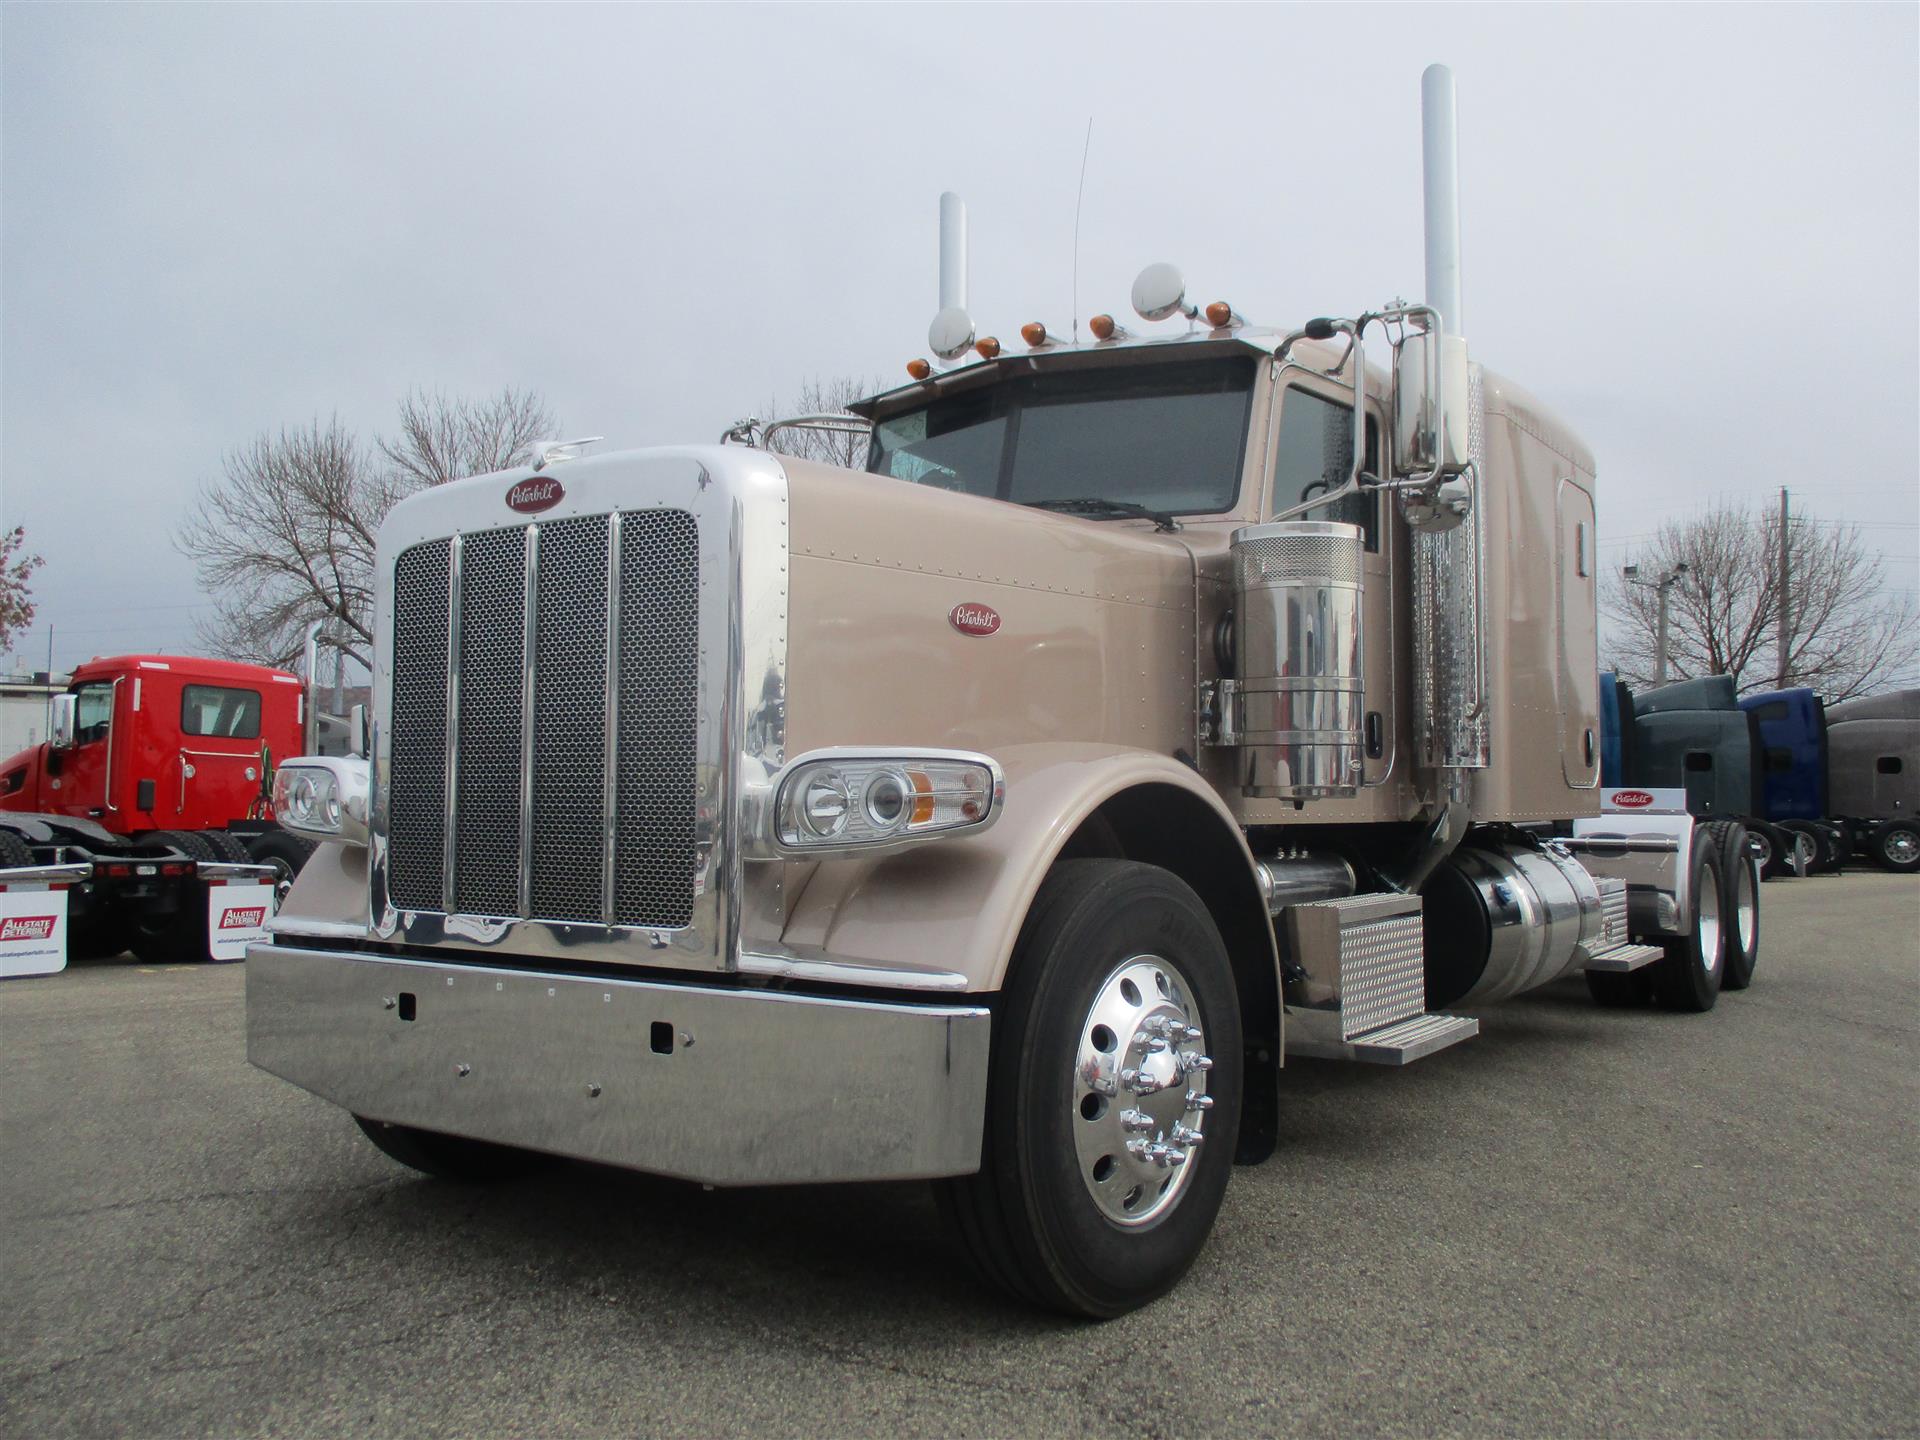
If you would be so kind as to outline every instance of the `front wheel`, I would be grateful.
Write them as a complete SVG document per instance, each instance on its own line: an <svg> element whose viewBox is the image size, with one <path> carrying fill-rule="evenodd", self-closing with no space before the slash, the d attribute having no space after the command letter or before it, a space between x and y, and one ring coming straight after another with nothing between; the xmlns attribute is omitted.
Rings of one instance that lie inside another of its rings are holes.
<svg viewBox="0 0 1920 1440"><path fill-rule="evenodd" d="M1242 1096L1242 1043L1237 991L1225 948L1205 906L1185 883L1162 869L1133 862L1079 859L1058 864L1044 883L1022 930L996 1021L981 1171L939 1183L940 1198L982 1273L1000 1287L1035 1304L1091 1319L1123 1315L1169 1291L1191 1266L1211 1231L1230 1173Z"/></svg>
<svg viewBox="0 0 1920 1440"><path fill-rule="evenodd" d="M1909 822L1896 822L1884 826L1872 840L1872 854L1875 861L1883 868L1895 873L1913 873L1920 870L1920 828Z"/></svg>

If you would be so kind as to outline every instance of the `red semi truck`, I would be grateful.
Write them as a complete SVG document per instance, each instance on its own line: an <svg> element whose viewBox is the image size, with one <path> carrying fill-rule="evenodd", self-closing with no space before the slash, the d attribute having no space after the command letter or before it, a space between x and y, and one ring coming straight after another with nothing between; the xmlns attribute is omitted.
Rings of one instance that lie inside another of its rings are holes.
<svg viewBox="0 0 1920 1440"><path fill-rule="evenodd" d="M292 672L226 661L159 655L97 657L76 669L67 692L55 698L50 740L0 762L0 867L90 863L93 875L70 892L75 944L111 954L128 947L148 958L176 958L205 949L203 883L219 867L245 863L270 865L288 881L312 850L312 842L283 830L272 820L269 786L278 759L310 750L309 688Z"/></svg>

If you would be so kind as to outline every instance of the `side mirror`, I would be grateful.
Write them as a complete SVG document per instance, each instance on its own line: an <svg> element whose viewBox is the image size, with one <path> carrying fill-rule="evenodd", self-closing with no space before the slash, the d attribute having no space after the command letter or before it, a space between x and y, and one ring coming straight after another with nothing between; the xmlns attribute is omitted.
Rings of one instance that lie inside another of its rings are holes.
<svg viewBox="0 0 1920 1440"><path fill-rule="evenodd" d="M1460 473L1469 462L1469 378L1467 346L1464 337L1444 334L1437 339L1430 333L1412 335L1397 347L1394 362L1394 471L1401 476L1435 472L1448 475Z"/></svg>
<svg viewBox="0 0 1920 1440"><path fill-rule="evenodd" d="M77 707L77 696L71 693L64 693L53 697L49 743L54 750L66 750L73 747L75 738Z"/></svg>
<svg viewBox="0 0 1920 1440"><path fill-rule="evenodd" d="M367 759L370 755L370 744L367 711L365 704L355 704L349 708L348 723L348 755Z"/></svg>

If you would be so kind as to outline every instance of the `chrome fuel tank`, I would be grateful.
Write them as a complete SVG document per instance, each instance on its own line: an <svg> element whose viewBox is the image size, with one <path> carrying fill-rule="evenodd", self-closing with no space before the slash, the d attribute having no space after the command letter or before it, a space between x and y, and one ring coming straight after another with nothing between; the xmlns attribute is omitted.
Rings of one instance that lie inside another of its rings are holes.
<svg viewBox="0 0 1920 1440"><path fill-rule="evenodd" d="M1468 843L1434 874L1422 892L1425 902L1428 1006L1489 1003L1551 982L1581 967L1589 953L1605 944L1604 904L1597 883L1575 859L1550 847Z"/></svg>
<svg viewBox="0 0 1920 1440"><path fill-rule="evenodd" d="M1362 652L1362 532L1358 526L1324 521L1290 521L1245 527L1233 532L1231 547L1236 593L1234 639L1236 670L1234 733L1243 753L1239 771L1247 795L1297 800L1351 796L1361 780L1364 715Z"/></svg>

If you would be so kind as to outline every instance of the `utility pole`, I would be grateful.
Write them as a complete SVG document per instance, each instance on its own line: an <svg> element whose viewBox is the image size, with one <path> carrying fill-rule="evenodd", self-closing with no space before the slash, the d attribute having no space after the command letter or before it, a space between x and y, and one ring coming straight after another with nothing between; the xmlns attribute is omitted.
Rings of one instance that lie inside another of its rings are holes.
<svg viewBox="0 0 1920 1440"><path fill-rule="evenodd" d="M1780 506L1778 528L1779 609L1778 626L1779 632L1776 689L1783 690L1788 687L1791 653L1790 562L1789 537L1789 491L1783 486L1780 492Z"/></svg>
<svg viewBox="0 0 1920 1440"><path fill-rule="evenodd" d="M1639 587L1656 589L1658 598L1655 685L1660 686L1667 684L1670 623L1670 593L1672 586L1690 569L1685 562L1678 562L1656 582L1648 582L1638 579L1638 566L1634 564L1625 565L1622 572L1628 583Z"/></svg>

